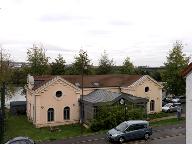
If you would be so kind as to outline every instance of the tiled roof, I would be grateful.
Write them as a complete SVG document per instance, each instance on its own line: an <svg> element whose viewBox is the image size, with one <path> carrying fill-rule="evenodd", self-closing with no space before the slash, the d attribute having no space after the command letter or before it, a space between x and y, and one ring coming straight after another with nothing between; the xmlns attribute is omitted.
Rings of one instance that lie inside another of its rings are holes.
<svg viewBox="0 0 192 144"><path fill-rule="evenodd" d="M184 76L188 76L186 75L189 74L192 70L192 63L190 63L187 68L185 68L182 72L183 77Z"/></svg>
<svg viewBox="0 0 192 144"><path fill-rule="evenodd" d="M86 88L103 87L113 87L128 86L132 84L138 80L142 77L144 77L141 75L84 75L84 87ZM34 76L34 85L33 90L37 89L38 88L55 77L56 76ZM75 85L78 83L78 84L80 88L82 84L81 83L82 79L81 75L62 75L61 77L71 83Z"/></svg>

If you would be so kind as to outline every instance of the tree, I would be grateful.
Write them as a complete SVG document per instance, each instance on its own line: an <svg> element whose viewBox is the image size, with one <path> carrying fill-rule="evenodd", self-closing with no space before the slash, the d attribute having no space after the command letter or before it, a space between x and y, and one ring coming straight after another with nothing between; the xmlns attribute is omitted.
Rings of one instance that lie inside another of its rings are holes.
<svg viewBox="0 0 192 144"><path fill-rule="evenodd" d="M10 84L10 77L12 73L11 70L12 70L10 66L10 57L8 53L7 55L1 47L0 50L0 143L2 143L4 142L5 130L5 121L6 117L5 112L5 96L7 96L11 97L13 93L13 90ZM6 85L9 85L7 88Z"/></svg>
<svg viewBox="0 0 192 144"><path fill-rule="evenodd" d="M75 62L73 63L71 68L69 74L81 74L82 72L83 69L83 73L89 75L87 74L92 74L92 65L90 64L91 60L90 60L86 51L80 50L79 55L77 56L75 56Z"/></svg>
<svg viewBox="0 0 192 144"><path fill-rule="evenodd" d="M97 70L97 73L100 74L107 74L112 73L114 64L113 59L110 60L108 57L107 53L106 52L105 50L103 56L102 54L100 59L99 62L99 66Z"/></svg>
<svg viewBox="0 0 192 144"><path fill-rule="evenodd" d="M173 48L169 53L169 54L167 57L167 62L163 63L165 64L165 70L163 74L163 80L165 83L165 88L166 88L168 93L176 96L185 94L185 81L183 77L181 75L181 71L188 65L189 61L189 57L186 57L186 55L182 53L183 45L181 42L177 41L174 43Z"/></svg>
<svg viewBox="0 0 192 144"><path fill-rule="evenodd" d="M124 60L123 65L121 68L121 73L124 74L134 74L135 69L134 71L134 65L130 62L130 58L128 57Z"/></svg>
<svg viewBox="0 0 192 144"><path fill-rule="evenodd" d="M48 60L49 58L45 55L45 51L42 47L38 47L34 45L33 44L33 48L28 49L27 54L27 60L31 65L31 66L30 70L31 74L36 75L41 75L48 74L49 72L49 67Z"/></svg>
<svg viewBox="0 0 192 144"><path fill-rule="evenodd" d="M0 84L2 84L2 82L6 82L10 81L11 73L12 75L12 70L10 64L10 55L7 53L1 48L0 49Z"/></svg>
<svg viewBox="0 0 192 144"><path fill-rule="evenodd" d="M51 67L51 74L54 75L61 75L65 74L65 63L66 63L62 56L61 55L60 53L57 58L56 57L55 62L52 62Z"/></svg>
<svg viewBox="0 0 192 144"><path fill-rule="evenodd" d="M151 71L149 75L157 81L161 82L162 81L162 77L161 76L162 70L153 70L155 71Z"/></svg>

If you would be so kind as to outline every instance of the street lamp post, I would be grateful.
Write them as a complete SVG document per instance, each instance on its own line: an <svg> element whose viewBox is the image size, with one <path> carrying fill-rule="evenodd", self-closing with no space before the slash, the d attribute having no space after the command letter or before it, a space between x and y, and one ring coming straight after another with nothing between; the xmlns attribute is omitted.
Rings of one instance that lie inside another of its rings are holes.
<svg viewBox="0 0 192 144"><path fill-rule="evenodd" d="M81 76L81 85L82 83L81 88L82 92L81 95L81 99L80 97L81 101L80 99L81 105L80 104L81 108L81 115L80 119L81 127L81 135L83 132L83 128L84 114L84 109L83 96L84 82L84 69L86 69L87 68L85 64L87 63L85 63L86 59L84 57L85 52L82 50L80 50L81 58L82 62L81 60L82 65Z"/></svg>
<svg viewBox="0 0 192 144"><path fill-rule="evenodd" d="M125 110L124 112L125 118L124 116L126 122L127 115L126 117L127 113L127 104L125 102L124 106Z"/></svg>

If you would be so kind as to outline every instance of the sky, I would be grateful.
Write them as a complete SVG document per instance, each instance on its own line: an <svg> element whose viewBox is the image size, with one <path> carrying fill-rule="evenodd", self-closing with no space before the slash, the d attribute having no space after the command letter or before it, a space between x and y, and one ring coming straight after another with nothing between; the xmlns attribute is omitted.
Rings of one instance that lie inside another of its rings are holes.
<svg viewBox="0 0 192 144"><path fill-rule="evenodd" d="M0 0L0 45L5 51L11 55L11 59L18 62L22 62L27 60L27 49L31 48L35 44L40 45L46 49L46 54L50 59L51 63L60 54L63 56L67 64L73 63L75 54L77 56L81 48L82 49L87 52L91 61L94 65L98 65L98 62L105 50L109 58L114 60L116 65L121 65L126 57L130 57L131 62L136 66L163 66L164 62L166 62L166 57L176 41L181 40L184 46L183 51L189 57L192 53L192 17L191 19L192 10L191 6L192 2L191 0Z"/></svg>

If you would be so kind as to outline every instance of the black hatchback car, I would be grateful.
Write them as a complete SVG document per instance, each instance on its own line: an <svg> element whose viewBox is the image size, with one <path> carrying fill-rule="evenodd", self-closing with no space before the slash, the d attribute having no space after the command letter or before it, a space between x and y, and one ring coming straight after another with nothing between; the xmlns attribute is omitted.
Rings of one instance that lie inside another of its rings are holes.
<svg viewBox="0 0 192 144"><path fill-rule="evenodd" d="M139 139L143 138L147 140L148 139L149 139L152 134L152 129L153 128L149 127L149 123L148 121L138 120L132 120L130 121L125 121L120 124L114 128L108 131L106 135L107 139L110 141L123 143L123 142L135 139Z"/></svg>

